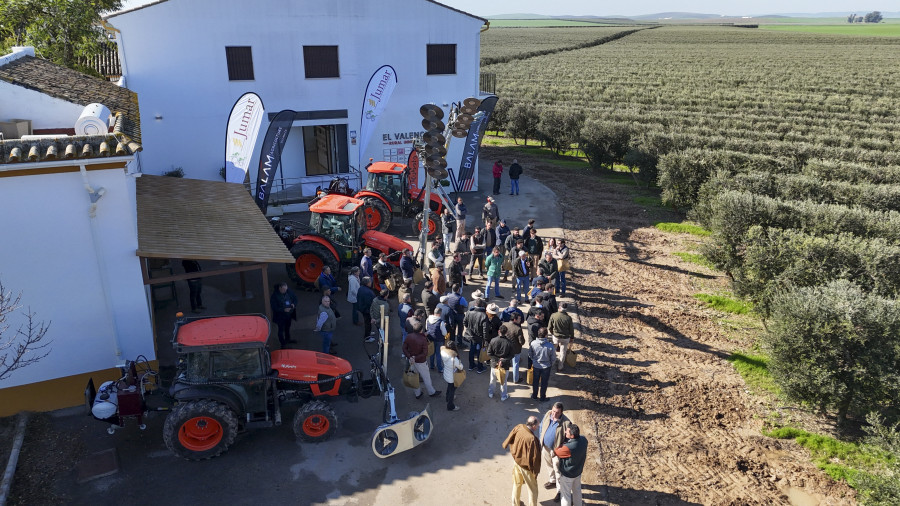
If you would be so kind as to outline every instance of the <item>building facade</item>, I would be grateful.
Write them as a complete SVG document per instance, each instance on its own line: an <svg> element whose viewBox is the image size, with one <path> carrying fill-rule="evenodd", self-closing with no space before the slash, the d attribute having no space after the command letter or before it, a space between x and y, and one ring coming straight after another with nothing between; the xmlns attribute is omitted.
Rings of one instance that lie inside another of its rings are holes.
<svg viewBox="0 0 900 506"><path fill-rule="evenodd" d="M268 119L264 119L250 166L250 180L255 181L259 152L269 120L279 110L296 111L291 131L284 148L279 178L301 184L306 194L335 175L363 170L368 159L406 162L414 138L422 134L420 105L433 102L448 112L450 104L479 94L480 33L487 21L430 0L333 0L328 2L264 0L250 4L236 0L164 0L126 9L105 18L119 45L124 85L141 96L143 144L148 148L139 156L140 170L155 175L180 167L189 178L220 179L224 162L226 117L237 98L249 90L258 94L264 103ZM364 93L371 76L381 65L390 65L396 70L397 84L389 103L362 153L360 131ZM451 142L447 159L449 169L459 167L463 138Z"/></svg>

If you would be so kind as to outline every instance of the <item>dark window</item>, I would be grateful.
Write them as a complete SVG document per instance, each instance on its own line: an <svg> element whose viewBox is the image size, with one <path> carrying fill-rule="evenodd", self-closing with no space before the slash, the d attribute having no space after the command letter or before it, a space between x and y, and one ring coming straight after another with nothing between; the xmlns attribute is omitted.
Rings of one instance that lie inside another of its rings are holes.
<svg viewBox="0 0 900 506"><path fill-rule="evenodd" d="M427 75L456 74L456 44L427 44Z"/></svg>
<svg viewBox="0 0 900 506"><path fill-rule="evenodd" d="M254 76L251 47L247 46L234 46L230 47L226 47L226 56L228 71L229 81L254 80Z"/></svg>
<svg viewBox="0 0 900 506"><path fill-rule="evenodd" d="M305 73L306 78L340 78L338 54L338 46L303 46Z"/></svg>

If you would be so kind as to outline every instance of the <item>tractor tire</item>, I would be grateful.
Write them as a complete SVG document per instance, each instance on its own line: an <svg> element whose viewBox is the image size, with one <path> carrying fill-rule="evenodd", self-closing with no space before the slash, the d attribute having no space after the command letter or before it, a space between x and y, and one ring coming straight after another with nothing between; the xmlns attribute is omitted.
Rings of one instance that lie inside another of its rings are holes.
<svg viewBox="0 0 900 506"><path fill-rule="evenodd" d="M441 223L440 219L436 219L437 214L433 213L429 213L429 233L428 237L430 241L439 235L441 232ZM422 225L423 213L420 212L415 218L411 225L413 234L419 238L422 230Z"/></svg>
<svg viewBox="0 0 900 506"><path fill-rule="evenodd" d="M376 230L382 232L386 232L392 221L392 215L385 203L377 198L369 196L365 196L360 199L364 201L366 206L364 213L366 218L367 230Z"/></svg>
<svg viewBox="0 0 900 506"><path fill-rule="evenodd" d="M323 401L312 401L305 404L299 408L294 418L292 426L296 437L302 441L314 443L325 441L331 438L338 428L338 421L335 413L332 407L327 403Z"/></svg>
<svg viewBox="0 0 900 506"><path fill-rule="evenodd" d="M295 263L286 265L288 277L299 286L305 288L315 287L315 283L325 266L330 267L333 275L338 276L340 272L340 263L331 251L322 244L312 241L301 241L293 245L291 252L295 259Z"/></svg>
<svg viewBox="0 0 900 506"><path fill-rule="evenodd" d="M166 418L164 425L163 435L166 446L177 455L188 460L203 460L215 457L226 451L234 441L238 428L238 421L234 412L224 404L209 399L200 399L177 404Z"/></svg>

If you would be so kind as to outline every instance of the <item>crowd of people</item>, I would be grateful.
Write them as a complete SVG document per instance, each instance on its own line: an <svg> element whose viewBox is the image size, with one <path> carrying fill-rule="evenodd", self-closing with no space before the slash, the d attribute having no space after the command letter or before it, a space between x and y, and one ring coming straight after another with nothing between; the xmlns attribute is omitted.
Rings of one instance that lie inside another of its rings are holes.
<svg viewBox="0 0 900 506"><path fill-rule="evenodd" d="M570 253L565 239L543 239L532 218L523 227L513 226L501 215L494 197L487 197L478 223L470 232L467 228L468 214L464 199L459 197L453 214L446 208L442 216L443 234L435 239L427 253L416 258L411 249L403 250L396 268L383 253L373 260L373 251L366 247L358 265L349 271L345 298L353 306L352 322L362 327L362 339L375 342L384 317L400 319L400 355L421 378L420 387L413 389L414 398L444 396L447 411L461 410L456 398L460 372L490 373L486 393L492 400L497 394L501 402L509 399L510 384L531 383L531 400L544 402L554 367L562 372L575 333L567 302L557 302L557 296L566 295ZM564 417L562 403L556 403L540 422L534 417L513 429L502 447L509 447L515 462L513 504L518 504L522 484L529 486L532 504L537 504L537 478L543 458L550 473L546 488L555 488L564 504L581 504L580 475L584 463L586 443L577 426ZM342 289L327 266L316 283L322 294L314 328L321 334L323 353L335 353L333 334L339 314L332 300ZM290 318L295 315L296 298L282 291L286 286L277 289L272 300L282 346L290 341ZM389 299L396 293L398 309L393 313ZM517 195L519 168L510 195ZM494 194L500 193L496 178Z"/></svg>

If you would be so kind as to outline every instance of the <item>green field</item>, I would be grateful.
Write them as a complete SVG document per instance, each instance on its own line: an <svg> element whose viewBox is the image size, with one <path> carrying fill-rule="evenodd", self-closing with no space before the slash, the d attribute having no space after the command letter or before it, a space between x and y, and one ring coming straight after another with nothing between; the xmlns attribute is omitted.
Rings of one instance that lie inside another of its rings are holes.
<svg viewBox="0 0 900 506"><path fill-rule="evenodd" d="M850 35L861 36L892 37L900 37L900 22L895 22L899 20L889 20L894 22L881 23L877 24L867 23L861 23L852 24L848 23L825 25L761 25L760 28L766 30L800 32L820 34Z"/></svg>
<svg viewBox="0 0 900 506"><path fill-rule="evenodd" d="M528 27L532 28L543 27L585 27L608 26L614 26L613 24L557 19L523 19L519 20L511 19L498 19L496 20L490 20L490 28L511 28Z"/></svg>

